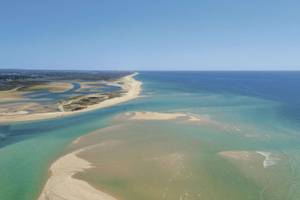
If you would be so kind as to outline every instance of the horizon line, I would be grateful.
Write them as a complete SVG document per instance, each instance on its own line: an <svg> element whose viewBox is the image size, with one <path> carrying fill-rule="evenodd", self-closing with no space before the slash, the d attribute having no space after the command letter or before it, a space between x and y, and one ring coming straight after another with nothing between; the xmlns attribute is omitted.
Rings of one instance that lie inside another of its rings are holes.
<svg viewBox="0 0 300 200"><path fill-rule="evenodd" d="M183 70L179 69L169 70L170 69L162 70L141 70L135 69L137 70L131 69L57 69L31 68L0 68L0 71L7 70L15 70L34 71L100 71L98 72L105 71L109 71L114 72L112 71L119 72L300 72L300 69L261 69L263 70L255 69L209 69L211 70L201 69L197 70L193 69L187 69Z"/></svg>

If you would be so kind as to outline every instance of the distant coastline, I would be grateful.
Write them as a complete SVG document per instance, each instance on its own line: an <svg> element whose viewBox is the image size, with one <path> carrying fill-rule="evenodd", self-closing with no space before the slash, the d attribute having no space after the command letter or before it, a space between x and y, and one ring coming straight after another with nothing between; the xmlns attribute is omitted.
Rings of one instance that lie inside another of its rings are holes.
<svg viewBox="0 0 300 200"><path fill-rule="evenodd" d="M126 76L123 77L113 82L117 82L121 83L121 87L123 92L125 92L120 96L119 96L105 100L96 104L87 106L85 109L73 111L48 112L44 113L33 113L29 114L25 113L13 115L4 115L0 116L0 123L6 123L32 121L49 119L56 118L73 115L94 110L108 107L128 101L134 99L138 97L142 89L142 82L139 81L133 78L139 73L133 73L133 74Z"/></svg>

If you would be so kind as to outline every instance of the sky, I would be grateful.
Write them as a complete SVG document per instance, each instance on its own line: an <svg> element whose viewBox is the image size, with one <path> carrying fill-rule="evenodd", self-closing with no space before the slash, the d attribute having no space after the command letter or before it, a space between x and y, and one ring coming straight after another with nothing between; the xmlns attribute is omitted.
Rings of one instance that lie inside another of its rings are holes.
<svg viewBox="0 0 300 200"><path fill-rule="evenodd" d="M0 0L0 69L7 68L32 69L129 70L300 70L300 0L295 0L147 0L28 0L24 1L10 0Z"/></svg>

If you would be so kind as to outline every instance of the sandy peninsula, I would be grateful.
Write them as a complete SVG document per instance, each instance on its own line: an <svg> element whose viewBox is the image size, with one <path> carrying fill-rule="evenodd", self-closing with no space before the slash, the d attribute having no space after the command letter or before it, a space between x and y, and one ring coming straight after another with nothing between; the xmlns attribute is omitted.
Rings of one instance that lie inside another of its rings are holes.
<svg viewBox="0 0 300 200"><path fill-rule="evenodd" d="M84 109L75 111L65 111L61 108L60 111L55 112L35 113L31 113L27 114L22 112L14 115L0 115L0 123L6 123L26 121L30 121L48 119L61 117L68 116L85 112L91 111L97 109L109 107L118 104L137 98L139 96L142 89L142 83L134 78L138 73L135 73L121 78L115 81L117 83L111 83L114 84L118 84L122 89L122 95L117 97L111 98L103 101L97 104L92 105L88 106Z"/></svg>

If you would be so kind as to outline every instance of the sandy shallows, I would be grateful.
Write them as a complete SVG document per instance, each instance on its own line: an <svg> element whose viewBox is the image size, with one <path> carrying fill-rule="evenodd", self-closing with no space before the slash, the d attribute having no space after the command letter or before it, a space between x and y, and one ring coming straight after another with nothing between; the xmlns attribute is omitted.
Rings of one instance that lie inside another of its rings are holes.
<svg viewBox="0 0 300 200"><path fill-rule="evenodd" d="M250 199L260 199L263 195L264 199L275 199L268 194L280 194L281 198L286 194L280 193L280 185L282 178L277 175L276 165L264 168L263 164L266 158L261 152L249 151L229 151L222 149L226 146L224 140L224 130L215 125L213 120L208 121L215 126L205 126L199 122L203 122L203 117L184 113L134 112L129 112L118 115L113 121L111 126L97 130L74 140L69 149L71 153L61 158L52 165L51 170L52 174L47 182L41 195L42 200L57 198L58 194L67 199L92 199L98 195L99 199L112 198L127 200L148 200L159 199L163 200L184 199L208 199L212 200L225 199L231 200ZM278 177L274 183L269 182L274 176ZM250 140L244 136L243 140ZM193 123L190 123L191 115Z"/></svg>
<svg viewBox="0 0 300 200"><path fill-rule="evenodd" d="M290 166L285 164L286 159L282 153L278 152L272 152L249 150L240 151L236 150L237 151L223 151L218 153L218 155L228 161L244 176L255 183L260 188L261 192L261 199L286 199L286 197L290 195L288 191L294 183L290 181L292 180L285 174L290 170Z"/></svg>
<svg viewBox="0 0 300 200"><path fill-rule="evenodd" d="M246 179L242 177L222 158L214 153L214 145L211 139L209 143L199 140L199 134L204 134L211 135L211 131L219 130L210 126L203 129L199 126L188 123L183 123L178 119L172 120L134 120L114 121L113 125L109 127L95 131L87 135L82 136L71 144L71 151L77 152L77 156L86 161L93 167L81 167L72 177L72 184L74 179L86 182L94 188L112 196L117 199L132 200L145 200L162 199L166 200L181 199L222 199L223 196L227 196L232 200L242 199L244 196L257 197L257 192L254 185ZM49 191L49 184L47 183L43 191ZM236 189L244 185L247 191ZM83 191L88 193L92 191L87 189ZM182 116L185 118L185 114L180 115L180 120Z"/></svg>

